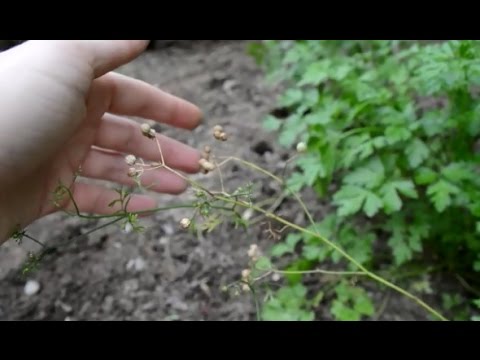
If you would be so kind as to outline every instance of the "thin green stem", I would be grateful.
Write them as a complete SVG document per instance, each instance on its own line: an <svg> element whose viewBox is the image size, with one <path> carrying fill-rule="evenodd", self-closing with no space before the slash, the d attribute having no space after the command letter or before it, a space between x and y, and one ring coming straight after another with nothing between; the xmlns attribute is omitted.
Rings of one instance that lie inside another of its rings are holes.
<svg viewBox="0 0 480 360"><path fill-rule="evenodd" d="M231 160L239 162L246 166L258 171L272 178L278 182L282 184L283 184L283 180L280 178L271 173L264 169L252 163L236 157L220 157L218 158L225 159L231 159Z"/></svg>
<svg viewBox="0 0 480 360"><path fill-rule="evenodd" d="M40 241L32 237L27 234L23 234L23 236L27 238L37 244L44 248L46 248L46 245Z"/></svg>
<svg viewBox="0 0 480 360"><path fill-rule="evenodd" d="M288 271L272 270L272 272L285 275L297 275L318 274L332 275L347 276L366 276L368 272L342 271L335 271L316 269L317 270L303 271Z"/></svg>
<svg viewBox="0 0 480 360"><path fill-rule="evenodd" d="M158 212L171 210L180 209L195 208L195 206L191 204L177 204L179 205L174 205L156 208L148 210L139 211L135 212L132 212L132 214L137 215L145 215Z"/></svg>
<svg viewBox="0 0 480 360"><path fill-rule="evenodd" d="M94 232L98 231L102 229L112 225L122 220L124 218L122 217L121 217L102 225L91 230L79 236L87 236ZM76 238L72 239L75 240L75 239Z"/></svg>
<svg viewBox="0 0 480 360"><path fill-rule="evenodd" d="M383 278L371 272L340 247L319 234L292 223L287 220L266 211L254 205L224 197L217 197L222 200L231 203L235 202L239 205L244 207L251 208L256 211L264 214L265 216L296 230L317 238L339 253L345 258L360 269L365 275L390 288L398 292L414 301L422 307L443 321L448 321L445 317L438 312L423 301L414 295Z"/></svg>
<svg viewBox="0 0 480 360"><path fill-rule="evenodd" d="M220 195L215 195L209 192L215 198L235 205L239 205L246 208L250 208L274 220L300 232L316 237L330 247L342 255L346 259L353 264L367 276L376 281L396 291L414 301L429 312L444 321L448 321L446 318L419 298L405 290L383 278L365 268L364 266L339 246L322 236L316 231L314 232L293 223L261 208L252 204ZM246 166L254 169L275 180L283 185L284 181L268 171L254 164L239 158L233 157L224 157L224 159L228 159L240 162ZM311 215L303 202L294 192L292 192L297 200L299 202L313 226L315 229L315 223Z"/></svg>

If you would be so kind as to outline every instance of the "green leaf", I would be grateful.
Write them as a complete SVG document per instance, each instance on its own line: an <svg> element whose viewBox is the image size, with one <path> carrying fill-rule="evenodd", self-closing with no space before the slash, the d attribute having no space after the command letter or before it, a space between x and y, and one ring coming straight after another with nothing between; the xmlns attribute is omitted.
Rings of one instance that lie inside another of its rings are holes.
<svg viewBox="0 0 480 360"><path fill-rule="evenodd" d="M408 227L408 231L410 235L408 239L408 244L411 249L416 252L422 252L422 240L428 237L430 230L430 224L421 222L418 222L413 224Z"/></svg>
<svg viewBox="0 0 480 360"><path fill-rule="evenodd" d="M368 316L372 316L374 313L374 307L371 301L368 297L364 296L366 297L360 297L356 300L354 308L354 310L360 314Z"/></svg>
<svg viewBox="0 0 480 360"><path fill-rule="evenodd" d="M424 160L428 158L429 154L429 149L422 140L417 138L410 143L405 149L408 159L411 168L415 168L419 166Z"/></svg>
<svg viewBox="0 0 480 360"><path fill-rule="evenodd" d="M263 122L263 126L265 130L270 131L276 131L280 129L281 125L281 121L276 118L272 116L268 116Z"/></svg>
<svg viewBox="0 0 480 360"><path fill-rule="evenodd" d="M303 98L303 94L302 90L293 88L291 88L286 91L281 98L280 103L281 106L286 107L290 107L297 104L301 102Z"/></svg>
<svg viewBox="0 0 480 360"><path fill-rule="evenodd" d="M298 192L306 185L306 181L305 177L301 174L297 172L294 172L288 179L286 183L287 186L289 190L294 192Z"/></svg>
<svg viewBox="0 0 480 360"><path fill-rule="evenodd" d="M371 261L373 253L373 245L376 237L374 233L361 233L357 231L341 231L339 237L339 243L346 249L348 253L360 263L365 264ZM355 266L351 266L351 270L357 270Z"/></svg>
<svg viewBox="0 0 480 360"><path fill-rule="evenodd" d="M309 65L298 86L311 85L318 85L324 81L328 78L328 74L327 70L330 64L330 60L326 60L322 61L316 62Z"/></svg>
<svg viewBox="0 0 480 360"><path fill-rule="evenodd" d="M388 213L392 213L400 210L402 206L402 201L398 195L395 186L391 183L386 183L381 189L382 199L384 204L384 208L387 212Z"/></svg>
<svg viewBox="0 0 480 360"><path fill-rule="evenodd" d="M374 147L377 149L381 149L387 145L387 141L385 137L383 136L378 136L374 138L372 142L373 142Z"/></svg>
<svg viewBox="0 0 480 360"><path fill-rule="evenodd" d="M318 111L307 115L304 118L304 120L307 124L312 125L326 125L332 121L331 113L327 111Z"/></svg>
<svg viewBox="0 0 480 360"><path fill-rule="evenodd" d="M345 79L352 70L353 69L351 65L347 64L343 64L335 68L331 71L331 76L334 80L341 81Z"/></svg>
<svg viewBox="0 0 480 360"><path fill-rule="evenodd" d="M432 111L426 113L425 115L420 121L422 125L427 136L431 137L437 135L441 134L445 128L445 124L447 123L446 114L436 110Z"/></svg>
<svg viewBox="0 0 480 360"><path fill-rule="evenodd" d="M359 185L363 187L368 189L372 189L378 187L384 180L384 168L382 163L378 158L374 158L374 159L370 161L364 166L358 168L351 172L344 178L344 183L352 185Z"/></svg>
<svg viewBox="0 0 480 360"><path fill-rule="evenodd" d="M319 98L319 92L317 88L312 88L314 89L309 89L305 90L304 94L304 98L303 103L305 106L312 107L318 102Z"/></svg>
<svg viewBox="0 0 480 360"><path fill-rule="evenodd" d="M321 160L319 156L315 154L308 154L301 157L297 162L298 166L302 169L304 177L305 184L309 186L313 186L317 178L322 178L326 176L326 172Z"/></svg>
<svg viewBox="0 0 480 360"><path fill-rule="evenodd" d="M280 243L273 246L271 252L272 257L280 257L292 251L290 246L284 243Z"/></svg>
<svg viewBox="0 0 480 360"><path fill-rule="evenodd" d="M339 216L343 217L357 213L361 209L367 195L367 191L357 186L351 185L345 185L333 196L334 204L339 207L337 211Z"/></svg>
<svg viewBox="0 0 480 360"><path fill-rule="evenodd" d="M382 199L375 194L371 192L368 192L366 198L364 208L365 213L368 217L372 217L378 213L379 209L383 207L383 203Z"/></svg>
<svg viewBox="0 0 480 360"><path fill-rule="evenodd" d="M480 260L476 260L478 261L475 261L473 265L473 269L477 272L480 272Z"/></svg>
<svg viewBox="0 0 480 360"><path fill-rule="evenodd" d="M459 188L444 180L440 180L435 183L429 186L427 190L427 195L429 195L431 200L433 203L437 211L441 213L449 206L451 205L452 201L451 196L459 193L460 192Z"/></svg>
<svg viewBox="0 0 480 360"><path fill-rule="evenodd" d="M350 286L345 281L341 281L335 288L337 299L332 302L331 312L337 320L344 321L356 321L361 320L362 316L370 316L374 314L374 306L364 289L354 286Z"/></svg>
<svg viewBox="0 0 480 360"><path fill-rule="evenodd" d="M373 142L368 134L363 134L361 135L356 135L348 137L346 141L344 146L345 150L342 156L340 157L342 165L346 167L350 167L357 160L362 160L367 158L374 152Z"/></svg>
<svg viewBox="0 0 480 360"><path fill-rule="evenodd" d="M411 234L411 235L408 239L408 245L412 251L418 252L422 251L422 243L421 238L418 234L414 233L416 234Z"/></svg>
<svg viewBox="0 0 480 360"><path fill-rule="evenodd" d="M389 144L394 144L398 142L407 140L411 137L411 133L406 127L400 126L389 126L386 128L385 135L386 139Z"/></svg>
<svg viewBox="0 0 480 360"><path fill-rule="evenodd" d="M319 260L318 259L321 253L322 249L320 246L316 245L305 245L303 249L303 255L307 260L311 260L311 261L315 260Z"/></svg>
<svg viewBox="0 0 480 360"><path fill-rule="evenodd" d="M464 180L469 180L475 177L475 170L470 168L469 166L463 163L453 163L442 169L441 174L448 180L454 183L459 183Z"/></svg>
<svg viewBox="0 0 480 360"><path fill-rule="evenodd" d="M473 304L478 308L480 309L480 299L475 299L477 300L473 300Z"/></svg>
<svg viewBox="0 0 480 360"><path fill-rule="evenodd" d="M418 170L415 176L415 182L419 185L427 185L432 183L437 180L438 177L436 172L435 172L429 168L427 168L423 167Z"/></svg>
<svg viewBox="0 0 480 360"><path fill-rule="evenodd" d="M387 213L391 213L401 210L403 202L397 192L399 192L405 196L412 198L418 198L418 195L415 189L413 182L409 180L399 180L385 183L380 190L384 204L384 207Z"/></svg>
<svg viewBox="0 0 480 360"><path fill-rule="evenodd" d="M282 131L279 137L279 144L285 147L289 147L294 144L296 140L299 133L300 132L292 131L285 129L286 130Z"/></svg>
<svg viewBox="0 0 480 360"><path fill-rule="evenodd" d="M307 289L301 284L297 284L291 288L292 293L294 294L296 298L301 299L302 299L306 296L307 292Z"/></svg>
<svg viewBox="0 0 480 360"><path fill-rule="evenodd" d="M337 300L335 300L332 305L331 310L331 312L337 320L342 321L358 321L361 319L361 315L356 311L348 307L341 302Z"/></svg>
<svg viewBox="0 0 480 360"><path fill-rule="evenodd" d="M476 225L476 232L479 233L480 233L480 222L477 222Z"/></svg>
<svg viewBox="0 0 480 360"><path fill-rule="evenodd" d="M294 261L285 269L286 271L299 272L309 270L313 269L312 268L312 262L307 259L300 257L299 259ZM285 277L288 281L290 285L298 284L301 280L303 275L300 273L296 273L294 274L285 274Z"/></svg>
<svg viewBox="0 0 480 360"><path fill-rule="evenodd" d="M398 180L400 181L396 181L392 182L392 185L402 194L410 198L414 199L418 198L418 194L415 189L415 187L412 181L410 180Z"/></svg>
<svg viewBox="0 0 480 360"><path fill-rule="evenodd" d="M288 246L289 246L293 249L300 240L302 240L303 236L303 234L297 233L290 233L287 237L285 241Z"/></svg>
<svg viewBox="0 0 480 360"><path fill-rule="evenodd" d="M399 231L395 231L388 241L388 245L392 248L395 262L396 265L399 266L412 259L413 253L412 251L405 241L403 234Z"/></svg>
<svg viewBox="0 0 480 360"><path fill-rule="evenodd" d="M298 137L301 133L305 131L306 125L302 118L301 114L294 113L285 120L284 125L279 137L279 142L281 146L288 147L292 146L296 141Z"/></svg>
<svg viewBox="0 0 480 360"><path fill-rule="evenodd" d="M257 270L261 270L263 271L271 269L272 265L269 259L265 257L261 257L256 261L255 266L255 267Z"/></svg>
<svg viewBox="0 0 480 360"><path fill-rule="evenodd" d="M315 314L311 311L302 311L299 313L298 320L299 321L310 322L315 320Z"/></svg>
<svg viewBox="0 0 480 360"><path fill-rule="evenodd" d="M455 307L461 305L462 301L462 299L459 294L452 295L447 293L443 293L445 294L442 294L442 299L443 307L448 310L450 310Z"/></svg>

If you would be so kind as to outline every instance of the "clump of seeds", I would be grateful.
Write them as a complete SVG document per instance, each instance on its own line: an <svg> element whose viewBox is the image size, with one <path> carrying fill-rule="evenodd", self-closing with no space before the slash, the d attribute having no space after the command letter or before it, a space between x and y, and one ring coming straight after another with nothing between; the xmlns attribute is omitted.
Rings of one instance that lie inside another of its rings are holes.
<svg viewBox="0 0 480 360"><path fill-rule="evenodd" d="M214 130L214 138L220 141L224 141L224 142L228 140L228 136L221 125L216 125L213 130Z"/></svg>
<svg viewBox="0 0 480 360"><path fill-rule="evenodd" d="M149 124L145 123L141 125L141 131L144 136L150 139L155 139L156 135L156 133L155 129L151 128L151 127Z"/></svg>

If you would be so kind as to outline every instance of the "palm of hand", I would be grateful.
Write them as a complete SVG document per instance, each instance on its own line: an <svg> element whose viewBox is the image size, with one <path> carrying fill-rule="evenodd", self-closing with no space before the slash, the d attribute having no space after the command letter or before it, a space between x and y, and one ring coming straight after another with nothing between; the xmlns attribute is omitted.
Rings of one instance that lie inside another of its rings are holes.
<svg viewBox="0 0 480 360"><path fill-rule="evenodd" d="M54 200L54 194L59 184L70 187L79 171L81 176L129 185L134 183L127 175L128 167L124 161L124 154L132 153L147 160L158 161L158 152L155 144L142 136L136 123L118 115L145 117L189 129L197 126L201 114L195 106L165 93L144 83L109 72L119 65L131 59L140 53L142 47L132 42L114 45L118 48L106 48L113 45L99 42L93 45L87 42L76 46L61 44L56 48L40 43L25 46L0 56L0 78L7 78L20 73L24 75L0 84L0 91L6 95L0 102L15 122L9 122L6 117L0 120L0 183L2 187L0 214L8 217L7 224L24 226L41 217L57 210ZM80 212L103 214L116 210L108 207L109 202L118 196L114 191L96 185L80 183L71 188ZM197 172L199 152L173 140L159 135L158 139L165 150L165 160L171 167L188 172ZM184 190L186 185L183 179L163 170L151 171L144 179L157 192L179 193ZM134 211L154 207L155 201L148 197L135 195L130 202L130 209ZM60 205L65 208L72 207L72 203L66 197ZM34 51L37 56L35 63L31 62L31 55Z"/></svg>

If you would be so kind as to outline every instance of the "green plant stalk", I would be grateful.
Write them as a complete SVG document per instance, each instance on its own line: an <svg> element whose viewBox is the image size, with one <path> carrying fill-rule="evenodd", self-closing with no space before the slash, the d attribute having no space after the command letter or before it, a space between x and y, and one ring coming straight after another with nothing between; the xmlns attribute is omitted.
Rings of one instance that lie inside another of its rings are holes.
<svg viewBox="0 0 480 360"><path fill-rule="evenodd" d="M217 195L216 197L221 200L247 208L250 208L270 218L291 228L317 238L341 254L342 256L355 265L370 278L398 292L414 301L426 310L444 322L448 320L442 315L423 301L414 295L368 270L340 247L322 236L318 234L293 223L274 214L268 212L254 205Z"/></svg>
<svg viewBox="0 0 480 360"><path fill-rule="evenodd" d="M376 281L398 292L414 301L429 312L445 322L447 319L420 299L407 291L371 272L340 247L317 233L304 228L263 209L255 205L221 195L212 193L197 182L187 178L165 165L163 167L186 180L192 185L206 192L215 199L254 210L270 218L291 228L312 236L317 238L341 254L345 258L356 266L361 270L361 274L367 276ZM256 165L242 159L234 157L229 157L229 159L239 162L272 178L284 186L284 181L266 170ZM145 214L178 208L194 208L193 205L179 205L148 210L136 213L139 214ZM315 226L313 219L305 205L298 195L292 191L294 196L301 205L308 217L311 223ZM121 217L127 214L125 211L125 214L116 214L100 218L115 217Z"/></svg>
<svg viewBox="0 0 480 360"><path fill-rule="evenodd" d="M365 275L378 282L396 291L414 301L430 313L443 321L449 321L445 317L416 296L383 278L372 272L367 269L355 259L340 247L319 234L311 231L288 221L255 205L209 192L208 193L217 199L247 208L250 208L270 218L291 228L312 236L317 238L341 254L345 258L359 268ZM268 171L258 166L240 158L232 157L223 157L226 159L237 161L266 175L272 178L283 185L284 181ZM313 219L305 205L296 193L292 192L297 200L298 200L312 223L315 226ZM185 178L188 181L193 185L205 191L204 187L197 183Z"/></svg>

